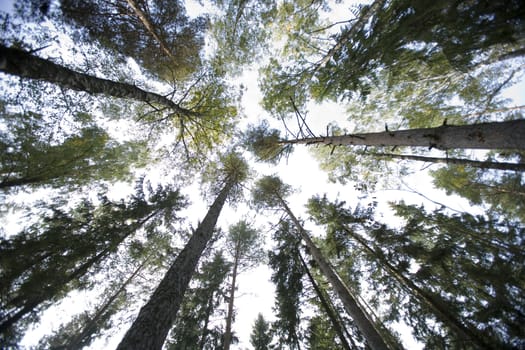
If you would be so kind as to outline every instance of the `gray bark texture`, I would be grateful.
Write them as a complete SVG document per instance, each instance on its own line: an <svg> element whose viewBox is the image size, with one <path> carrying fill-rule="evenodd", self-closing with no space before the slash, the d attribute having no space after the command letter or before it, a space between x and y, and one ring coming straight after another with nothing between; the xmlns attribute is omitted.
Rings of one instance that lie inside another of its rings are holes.
<svg viewBox="0 0 525 350"><path fill-rule="evenodd" d="M199 260L203 252L212 236L218 218L233 184L228 182L214 201L203 220L199 225L186 245L177 257L148 301L141 309L136 319L119 344L116 350L157 350L161 349L170 330L183 300L184 294L195 271Z"/></svg>
<svg viewBox="0 0 525 350"><path fill-rule="evenodd" d="M0 45L0 71L9 74L21 77L43 81L55 84L64 88L78 91L82 91L91 94L101 94L114 97L132 99L145 102L158 104L169 108L182 115L197 116L198 114L182 107L164 96L143 90L133 85L124 83L116 82L75 71L34 55L32 53L21 50Z"/></svg>
<svg viewBox="0 0 525 350"><path fill-rule="evenodd" d="M475 168L503 170L520 171L525 171L525 163L494 162L490 161L479 161L457 158L442 158L413 155L409 155L385 153L369 153L371 156L379 158L387 158L418 161L434 163L450 164L463 165Z"/></svg>
<svg viewBox="0 0 525 350"><path fill-rule="evenodd" d="M413 129L372 133L360 133L337 136L315 137L292 140L285 140L279 142L283 144L322 144L336 146L348 145L381 146L403 146L424 147L442 149L508 149L525 150L525 119L510 121L483 123L468 125L443 125L439 127Z"/></svg>
<svg viewBox="0 0 525 350"><path fill-rule="evenodd" d="M308 248L310 253L322 272L330 283L341 300L345 309L357 326L372 350L387 350L391 349L387 344L382 336L377 329L374 323L366 313L362 309L346 285L342 281L336 272L330 264L325 258L319 249L310 238L298 220L283 199L279 198L282 206L285 210L296 226L303 240Z"/></svg>

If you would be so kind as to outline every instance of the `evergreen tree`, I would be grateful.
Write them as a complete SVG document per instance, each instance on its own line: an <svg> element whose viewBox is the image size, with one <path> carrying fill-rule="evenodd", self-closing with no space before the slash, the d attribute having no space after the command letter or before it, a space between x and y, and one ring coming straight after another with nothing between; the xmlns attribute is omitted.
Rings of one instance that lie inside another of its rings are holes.
<svg viewBox="0 0 525 350"><path fill-rule="evenodd" d="M252 328L252 332L250 336L250 342L254 349L255 350L270 350L271 348L272 337L270 333L270 324L266 321L261 313L259 313L256 319Z"/></svg>
<svg viewBox="0 0 525 350"><path fill-rule="evenodd" d="M283 220L279 222L277 229L272 236L276 245L275 249L269 252L269 264L273 271L271 279L276 287L276 294L274 310L277 319L272 324L273 333L276 335L278 344L283 345L287 345L292 349L300 349L301 333L300 329L303 286L302 278L304 275L304 270L300 264L298 256L300 241L294 231L293 225L289 221Z"/></svg>
<svg viewBox="0 0 525 350"><path fill-rule="evenodd" d="M221 211L228 197L236 193L247 176L248 169L246 164L241 157L233 152L223 157L221 165L221 171L215 173L215 180L212 187L217 196L206 215L173 263L149 300L141 309L136 319L119 344L118 349L127 349L132 347L136 349L161 349L182 303L183 298L203 251L212 237L215 226Z"/></svg>
<svg viewBox="0 0 525 350"><path fill-rule="evenodd" d="M362 257L370 264L376 265L408 292L422 305L433 313L437 319L445 324L458 338L475 345L478 348L492 348L482 334L475 327L471 327L462 320L462 316L456 313L441 296L429 291L423 286L418 284L416 280L407 275L407 258L403 258L402 262L398 263L389 259L390 255L386 253L358 231L364 229L366 234L374 231L382 231L382 234L390 234L389 230L376 223L371 216L371 211L358 208L353 212L345 208L343 202L329 203L326 197L320 198L311 198L308 205L309 211L317 223L326 225L337 251L348 249L359 250ZM356 247L350 246L349 241L355 241Z"/></svg>
<svg viewBox="0 0 525 350"><path fill-rule="evenodd" d="M227 276L231 269L231 265L223 255L222 250L214 253L212 259L204 262L193 278L193 284L185 295L183 304L176 318L167 343L169 349L213 349L218 347L222 344L223 329L217 326L212 327L212 319L220 315L219 308L227 297L228 293L227 287L225 284Z"/></svg>
<svg viewBox="0 0 525 350"><path fill-rule="evenodd" d="M389 349L388 341L384 337L378 330L371 317L363 309L333 268L317 246L316 246L286 203L284 198L290 191L289 186L283 184L278 177L267 176L258 181L255 188L252 193L255 203L262 207L275 207L280 208L290 217L302 239L321 270L332 286L341 300L347 312L352 318L360 330L370 346L375 349Z"/></svg>
<svg viewBox="0 0 525 350"><path fill-rule="evenodd" d="M236 224L230 226L227 237L226 247L233 258L233 266L228 304L228 309L226 319L226 324L224 338L224 349L229 350L232 340L232 326L234 319L234 306L235 292L237 288L237 276L246 268L252 267L261 262L264 257L262 248L263 242L259 231L253 228L245 221L240 221Z"/></svg>
<svg viewBox="0 0 525 350"><path fill-rule="evenodd" d="M0 291L3 311L1 316L0 331L4 339L16 338L24 325L18 326L25 319L29 320L36 319L39 312L62 297L65 293L73 288L86 288L86 274L94 273L94 269L111 256L125 240L147 225L158 225L161 220L176 220L175 212L186 206L185 201L177 190L171 190L160 187L148 196L143 191L141 181L137 185L137 193L127 202L112 202L102 195L100 199L100 204L96 206L85 198L73 209L66 211L58 205L51 205L42 220L14 236L0 241L1 257L1 277L4 282Z"/></svg>
<svg viewBox="0 0 525 350"><path fill-rule="evenodd" d="M444 190L449 194L457 194L469 200L472 205L487 205L494 214L513 220L517 219L524 223L525 219L525 213L523 204L525 195L525 184L523 178L522 173L517 171L498 174L482 169L475 169L467 167L463 165L452 165L446 168L441 168L430 172L434 178L433 182L435 186ZM518 153L517 158L521 160L523 158Z"/></svg>
<svg viewBox="0 0 525 350"><path fill-rule="evenodd" d="M85 185L93 181L109 181L126 180L130 178L130 169L133 165L140 166L146 161L145 144L137 142L127 142L120 144L110 138L107 132L98 127L87 127L80 130L80 135L71 135L56 145L46 134L42 116L30 112L23 114L4 115L3 120L8 127L8 132L1 132L0 148L2 152L0 158L0 189L7 189L24 185L35 186L51 185L53 187L61 187L66 186L72 187Z"/></svg>

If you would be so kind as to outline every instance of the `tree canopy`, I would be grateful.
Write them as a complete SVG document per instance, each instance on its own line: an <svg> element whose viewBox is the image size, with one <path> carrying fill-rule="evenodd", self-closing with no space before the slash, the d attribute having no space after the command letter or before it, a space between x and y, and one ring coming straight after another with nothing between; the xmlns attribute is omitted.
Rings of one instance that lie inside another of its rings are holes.
<svg viewBox="0 0 525 350"><path fill-rule="evenodd" d="M429 1L421 0L330 1L326 0L175 0L16 0L12 8L0 6L0 348L233 349L409 349L511 349L525 347L524 317L525 161L525 99L525 4L518 0Z"/></svg>

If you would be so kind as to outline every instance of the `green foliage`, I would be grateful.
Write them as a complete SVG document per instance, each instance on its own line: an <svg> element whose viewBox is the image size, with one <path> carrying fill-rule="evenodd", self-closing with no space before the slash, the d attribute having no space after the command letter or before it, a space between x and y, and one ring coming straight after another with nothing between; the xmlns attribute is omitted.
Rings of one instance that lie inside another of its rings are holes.
<svg viewBox="0 0 525 350"><path fill-rule="evenodd" d="M3 119L9 131L1 132L0 148L1 152L0 161L0 171L1 177L0 188L7 189L13 187L26 185L33 186L49 185L53 187L69 186L74 188L88 184L95 180L104 181L128 180L131 176L130 171L133 165L142 166L147 158L144 143L128 142L120 144L110 139L109 135L103 130L97 127L82 128L79 135L66 136L63 140L56 142L46 133L50 130L44 124L42 116L34 113L21 114L4 114Z"/></svg>
<svg viewBox="0 0 525 350"><path fill-rule="evenodd" d="M281 208L281 201L292 192L291 186L283 183L278 176L273 175L271 176L265 176L261 178L256 182L252 191L252 204L255 208L260 209Z"/></svg>
<svg viewBox="0 0 525 350"><path fill-rule="evenodd" d="M276 11L275 5L275 1L269 0L260 1L240 0L214 0L213 3L218 7L219 15L212 16L210 20L211 36L215 41L216 46L212 62L215 70L220 74L237 75L241 73L241 69L250 64L259 60L267 50L270 33L267 29L271 22Z"/></svg>
<svg viewBox="0 0 525 350"><path fill-rule="evenodd" d="M92 39L97 40L103 45L123 55L132 57L144 67L165 80L172 81L186 77L198 69L201 63L200 52L204 44L203 34L206 28L206 20L201 17L191 19L187 16L183 2L166 0L156 0L150 3L140 1L136 2L141 10L146 14L156 34L165 42L172 57L161 49L161 45L131 8L126 0L117 0L106 2L95 1L61 0L59 19L86 29Z"/></svg>
<svg viewBox="0 0 525 350"><path fill-rule="evenodd" d="M265 260L266 254L263 248L264 244L264 237L262 236L260 231L254 228L245 220L241 220L235 224L230 226L226 238L226 247L230 255L235 259L236 259L240 268L248 268L256 266Z"/></svg>
<svg viewBox="0 0 525 350"><path fill-rule="evenodd" d="M281 140L280 135L280 131L276 129L271 129L267 121L265 120L258 125L249 125L247 130L242 135L244 147L255 156L258 161L264 161L273 164L277 164L283 156L286 157L292 152L292 145L283 145L279 143Z"/></svg>
<svg viewBox="0 0 525 350"><path fill-rule="evenodd" d="M459 165L450 165L431 172L436 187L444 189L449 194L457 194L467 199L473 204L481 205L486 204L492 212L512 220L517 219L524 223L525 219L525 209L523 205L525 194L525 184L521 172L499 172L489 171L485 169L474 169Z"/></svg>
<svg viewBox="0 0 525 350"><path fill-rule="evenodd" d="M95 204L87 199L82 199L77 206L68 211L55 203L41 208L46 211L41 221L34 224L18 234L0 241L0 260L2 284L0 291L3 312L1 328L7 334L12 331L15 338L18 330L12 327L28 315L36 315L52 303L64 296L67 291L75 288L80 289L88 287L89 275L94 274L101 263L112 255L127 238L133 236L140 228L146 228L150 225L158 226L165 220L171 222L176 219L176 212L187 204L178 191L160 187L148 195L144 194L141 181L137 187L137 193L130 198L128 202L113 202L103 195L99 196L99 203Z"/></svg>
<svg viewBox="0 0 525 350"><path fill-rule="evenodd" d="M229 198L232 204L243 197L243 182L251 176L249 166L245 159L238 153L233 151L224 154L220 154L217 161L208 163L202 174L202 181L203 185L208 186L207 194L217 194L228 184L231 188L229 194Z"/></svg>
<svg viewBox="0 0 525 350"><path fill-rule="evenodd" d="M341 345L338 345L336 340L337 336L334 331L332 326L328 320L321 316L316 315L309 320L309 323L306 337L308 341L308 348L312 350L321 350L342 349Z"/></svg>
<svg viewBox="0 0 525 350"><path fill-rule="evenodd" d="M212 318L217 317L220 313L220 307L226 298L228 292L226 284L225 286L226 279L231 269L231 265L224 257L221 251L214 253L213 258L201 264L201 267L192 280L194 285L187 291L183 304L172 329L170 336L167 342L169 349L215 349L221 346L221 338L223 334L223 330L218 326L212 324Z"/></svg>
<svg viewBox="0 0 525 350"><path fill-rule="evenodd" d="M252 332L250 336L250 342L254 349L255 350L268 350L272 349L271 344L272 340L272 336L270 332L270 323L266 321L261 313L259 313L256 319L252 328Z"/></svg>
<svg viewBox="0 0 525 350"><path fill-rule="evenodd" d="M299 234L294 231L293 224L287 221L280 221L277 229L274 233L272 237L276 245L275 249L269 252L269 264L273 271L271 279L276 287L276 298L274 310L275 311L277 320L272 323L273 331L277 338L279 344L286 344L293 349L299 347L300 335L300 321L301 307L302 303L301 298L303 287L302 278L304 274L304 270L298 258L300 243Z"/></svg>
<svg viewBox="0 0 525 350"><path fill-rule="evenodd" d="M518 325L524 322L521 310L524 278L521 267L525 256L519 247L525 233L522 226L481 216L475 217L467 214L455 215L447 215L439 210L430 213L421 208L400 203L395 206L396 212L407 221L402 230L386 232L378 230L370 232L388 255L393 264L401 264L401 259L416 263L417 269L409 275L412 280L430 293L451 312L456 314L469 329L483 329L481 337L485 343L498 348L509 348L522 346L523 332Z"/></svg>

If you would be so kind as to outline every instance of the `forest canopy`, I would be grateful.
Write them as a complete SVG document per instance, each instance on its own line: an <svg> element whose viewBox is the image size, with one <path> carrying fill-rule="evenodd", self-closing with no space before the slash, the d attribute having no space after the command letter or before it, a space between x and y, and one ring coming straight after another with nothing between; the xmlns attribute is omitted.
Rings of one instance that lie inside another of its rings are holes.
<svg viewBox="0 0 525 350"><path fill-rule="evenodd" d="M288 349L517 349L525 347L525 117L525 4L518 0L473 1L383 0L368 1L294 0L106 0L16 0L0 9L0 348L25 349Z"/></svg>

